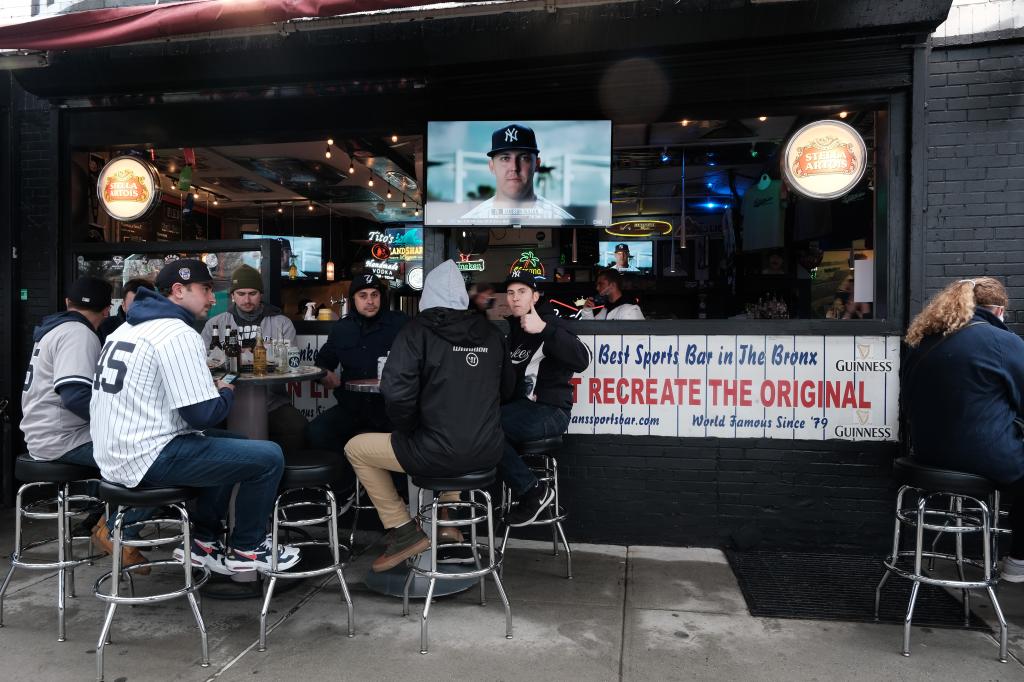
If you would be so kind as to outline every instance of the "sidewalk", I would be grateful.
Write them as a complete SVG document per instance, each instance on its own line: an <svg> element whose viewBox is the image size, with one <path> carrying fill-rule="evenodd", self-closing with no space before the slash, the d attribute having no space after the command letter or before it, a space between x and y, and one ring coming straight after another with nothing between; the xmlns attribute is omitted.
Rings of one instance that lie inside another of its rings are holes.
<svg viewBox="0 0 1024 682"><path fill-rule="evenodd" d="M345 637L345 617L336 580L311 580L275 598L267 652L256 652L259 600L229 601L203 600L209 634L211 667L199 667L199 639L185 600L117 610L106 658L106 680L226 680L671 680L951 679L1024 680L1024 585L1002 585L998 591L1011 626L1011 661L1004 665L997 661L998 642L981 632L914 628L911 658L900 657L901 626L751 618L724 555L716 549L575 545L573 581L564 579L564 557L551 557L549 543L510 542L504 581L512 604L514 639L505 640L503 609L491 582L486 607L478 605L478 589L435 601L430 618L430 654L419 654L419 602L414 602L411 617L401 617L401 600L370 593L362 583L372 557L366 554L345 570L356 611L356 638ZM94 680L94 649L103 613L102 604L91 596L92 582L105 568L99 564L78 569L78 598L69 601L66 643L56 642L55 578L41 573L17 572L5 602L4 628L0 630L0 661L5 679ZM178 579L165 571L136 581L137 588ZM12 544L11 516L7 514L0 538L6 553ZM992 612L980 596L974 611L985 618Z"/></svg>

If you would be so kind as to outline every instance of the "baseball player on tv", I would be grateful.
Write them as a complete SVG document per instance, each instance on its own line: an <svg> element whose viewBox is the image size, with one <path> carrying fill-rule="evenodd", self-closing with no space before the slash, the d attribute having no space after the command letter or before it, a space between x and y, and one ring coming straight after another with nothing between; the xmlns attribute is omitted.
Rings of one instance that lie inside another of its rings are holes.
<svg viewBox="0 0 1024 682"><path fill-rule="evenodd" d="M530 127L513 123L492 132L491 150L487 153L489 170L495 177L495 195L463 215L460 221L479 221L483 224L504 224L545 220L553 221L574 220L573 216L559 206L537 194L534 187L534 176L540 167L540 158L535 133Z"/></svg>

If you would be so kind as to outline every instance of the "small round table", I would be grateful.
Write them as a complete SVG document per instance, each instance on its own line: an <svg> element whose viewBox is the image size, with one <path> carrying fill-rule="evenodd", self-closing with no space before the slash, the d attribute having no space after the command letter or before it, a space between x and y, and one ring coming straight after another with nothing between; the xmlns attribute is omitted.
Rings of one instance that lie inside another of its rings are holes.
<svg viewBox="0 0 1024 682"><path fill-rule="evenodd" d="M254 440L268 440L268 387L300 381L315 381L326 375L326 369L310 366L303 366L285 373L269 373L263 376L255 376L251 374L239 375L234 382L235 390L234 402L228 416L228 429Z"/></svg>
<svg viewBox="0 0 1024 682"><path fill-rule="evenodd" d="M402 564L387 571L378 573L371 570L364 581L365 585L373 591L391 596L402 597L409 570ZM440 580L435 583L434 596L443 596L458 593L469 589L479 582L476 578L463 580ZM379 379L361 379L345 381L344 390L362 393L380 393L380 383ZM414 520L418 514L417 503L420 489L412 483L412 476L407 478L408 494L408 512ZM410 597L425 598L430 581L423 576L415 575L409 591ZM430 571L432 548L419 555L416 565ZM458 566L449 566L442 563L437 567L441 572L451 567L451 572L458 572Z"/></svg>

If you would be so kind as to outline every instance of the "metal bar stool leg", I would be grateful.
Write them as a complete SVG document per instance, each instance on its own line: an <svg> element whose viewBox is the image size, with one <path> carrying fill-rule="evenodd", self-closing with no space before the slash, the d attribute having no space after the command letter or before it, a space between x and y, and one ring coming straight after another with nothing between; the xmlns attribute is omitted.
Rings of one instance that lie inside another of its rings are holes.
<svg viewBox="0 0 1024 682"><path fill-rule="evenodd" d="M353 513L352 523L349 540L350 552L355 553L355 539L360 511L361 501L361 486L358 477L355 484L354 498L352 507Z"/></svg>
<svg viewBox="0 0 1024 682"><path fill-rule="evenodd" d="M277 580L277 576L273 576L265 584L265 593L260 615L260 629L258 651L266 651L267 627L267 622L270 606ZM271 537L272 541L271 552L271 570L277 572L279 517L280 513L279 506L283 495L278 495L275 500L272 516L272 532Z"/></svg>
<svg viewBox="0 0 1024 682"><path fill-rule="evenodd" d="M908 487L902 486L898 492L897 496L892 549L890 556L890 560L894 563L898 560L900 543L901 521L899 515L902 505L903 497ZM877 622L879 618L880 597L882 588L886 583L891 571L886 568L881 579L878 584L875 591L875 604L874 617Z"/></svg>
<svg viewBox="0 0 1024 682"><path fill-rule="evenodd" d="M110 582L111 596L118 597L119 579L121 572L121 538L123 515L119 506L116 512L114 523L114 532L112 540L112 570ZM114 614L117 604L116 602L109 602L96 649L97 671L97 682L102 682L104 677L103 657L105 644L109 643L109 635Z"/></svg>
<svg viewBox="0 0 1024 682"><path fill-rule="evenodd" d="M348 622L348 637L354 637L354 608L341 565L340 557L337 504L335 495L330 487L326 487L324 491L328 504L331 518L328 524L328 531L334 565L338 566L336 573L339 582L343 600L346 605Z"/></svg>
<svg viewBox="0 0 1024 682"><path fill-rule="evenodd" d="M490 565L493 566L495 561L493 509L490 495L485 491L481 491L485 499L487 510L488 540L488 546ZM510 604L502 584L498 571L492 571L491 574L495 582L496 588L503 603L505 609L506 619L506 639L512 639L512 624Z"/></svg>
<svg viewBox="0 0 1024 682"><path fill-rule="evenodd" d="M476 525L478 524L474 523L470 525L470 536L471 550L473 557L475 567L478 571L482 568L478 544L478 535ZM479 580L480 594L480 606L486 605L486 575L481 575ZM474 490L469 491L469 500L471 505L475 505L470 509L475 509L476 498Z"/></svg>
<svg viewBox="0 0 1024 682"><path fill-rule="evenodd" d="M918 503L914 565L915 575L921 575L923 543L923 534L924 530L926 498L922 496ZM913 612L921 583L915 579L912 589L904 622L904 637L902 655L910 656L910 637Z"/></svg>
<svg viewBox="0 0 1024 682"><path fill-rule="evenodd" d="M57 489L57 518L58 536L57 540L58 560L60 567L58 571L58 642L64 642L66 638L65 621L66 571L64 565L66 554L67 544L66 535L67 527L65 515L66 505L67 486L58 484Z"/></svg>
<svg viewBox="0 0 1024 682"><path fill-rule="evenodd" d="M15 549L11 557L11 566L0 588L0 627L3 627L3 604L4 596L17 567L16 562L20 556L21 552L22 528L22 521L23 513L22 502L25 486L21 486L18 491L16 496L15 517Z"/></svg>
<svg viewBox="0 0 1024 682"><path fill-rule="evenodd" d="M186 548L183 562L185 585L188 590L186 595L200 633L202 658L201 667L210 667L207 630L201 612L200 606L192 589L193 583L193 576L190 556L191 540L191 529L188 514L183 505L177 504L173 506L178 510L183 540L183 547Z"/></svg>

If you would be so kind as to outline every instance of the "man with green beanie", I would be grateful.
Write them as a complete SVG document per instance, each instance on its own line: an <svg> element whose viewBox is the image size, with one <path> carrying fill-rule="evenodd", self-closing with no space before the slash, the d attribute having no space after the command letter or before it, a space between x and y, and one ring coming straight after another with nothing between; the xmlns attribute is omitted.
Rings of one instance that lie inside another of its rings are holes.
<svg viewBox="0 0 1024 682"><path fill-rule="evenodd" d="M242 265L232 273L230 291L231 302L227 311L210 318L206 323L202 332L203 341L208 347L215 327L219 328L222 344L227 337L229 329L235 329L241 342L253 337L258 331L267 339L286 339L291 346L295 344L296 332L293 324L278 307L262 301L263 279L259 271L249 265ZM269 438L280 444L286 456L305 448L305 437L306 419L291 403L284 386L270 388L268 395L268 422Z"/></svg>

